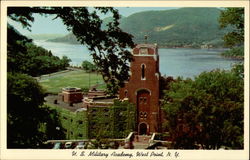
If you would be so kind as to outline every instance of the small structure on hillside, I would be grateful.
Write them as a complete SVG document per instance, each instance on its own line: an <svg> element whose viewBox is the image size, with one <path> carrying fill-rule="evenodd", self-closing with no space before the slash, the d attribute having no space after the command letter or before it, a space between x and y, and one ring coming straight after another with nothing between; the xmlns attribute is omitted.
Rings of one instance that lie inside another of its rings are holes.
<svg viewBox="0 0 250 160"><path fill-rule="evenodd" d="M68 103L75 103L82 102L83 96L83 94L81 88L71 87L67 87L62 89L62 93L59 94L59 97L63 102Z"/></svg>

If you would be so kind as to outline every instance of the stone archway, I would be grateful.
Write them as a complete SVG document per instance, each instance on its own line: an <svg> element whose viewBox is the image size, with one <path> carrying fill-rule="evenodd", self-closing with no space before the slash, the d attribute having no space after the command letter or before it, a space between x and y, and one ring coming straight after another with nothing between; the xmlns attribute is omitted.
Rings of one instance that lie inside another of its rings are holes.
<svg viewBox="0 0 250 160"><path fill-rule="evenodd" d="M140 123L139 128L139 135L146 135L148 132L148 125L145 123Z"/></svg>

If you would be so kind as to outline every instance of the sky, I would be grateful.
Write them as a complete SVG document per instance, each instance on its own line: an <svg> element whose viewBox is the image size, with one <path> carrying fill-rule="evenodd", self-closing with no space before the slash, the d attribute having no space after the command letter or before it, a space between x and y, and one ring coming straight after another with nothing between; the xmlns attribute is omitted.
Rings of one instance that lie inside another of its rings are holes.
<svg viewBox="0 0 250 160"><path fill-rule="evenodd" d="M32 23L31 31L30 33L27 29L23 29L23 27L18 23L8 20L8 22L14 26L19 32L25 35L36 34L64 34L64 35L69 33L66 28L66 27L59 18L53 20L54 17L56 16L50 15L46 17L45 16L41 16L38 14L34 14L34 19L35 17L34 23ZM132 14L143 11L158 10L163 10L176 9L176 7L174 8L173 6L172 8L168 7L117 7L118 10L121 15L127 17L131 15Z"/></svg>

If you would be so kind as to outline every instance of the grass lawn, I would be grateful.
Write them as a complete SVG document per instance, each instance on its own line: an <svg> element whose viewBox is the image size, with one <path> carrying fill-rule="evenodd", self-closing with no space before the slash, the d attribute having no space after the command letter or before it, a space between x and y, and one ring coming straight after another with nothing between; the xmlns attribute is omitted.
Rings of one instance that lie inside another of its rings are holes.
<svg viewBox="0 0 250 160"><path fill-rule="evenodd" d="M75 71L70 71L68 72L55 75L51 76L47 78L41 79L39 82L42 86L48 93L56 93L61 92L62 88L67 87L78 87L83 89L84 88L88 88L95 85L100 84L97 88L100 89L105 89L106 85L104 83L101 75L96 73L86 73L85 71L81 70L73 70Z"/></svg>

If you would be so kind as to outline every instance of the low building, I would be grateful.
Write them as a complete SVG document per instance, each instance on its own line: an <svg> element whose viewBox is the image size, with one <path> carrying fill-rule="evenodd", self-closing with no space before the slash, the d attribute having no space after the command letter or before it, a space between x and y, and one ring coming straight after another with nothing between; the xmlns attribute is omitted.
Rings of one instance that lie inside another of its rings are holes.
<svg viewBox="0 0 250 160"><path fill-rule="evenodd" d="M67 87L62 89L62 93L60 94L59 95L60 98L63 102L68 103L74 103L81 102L83 98L83 94L81 89L80 88L72 87Z"/></svg>

